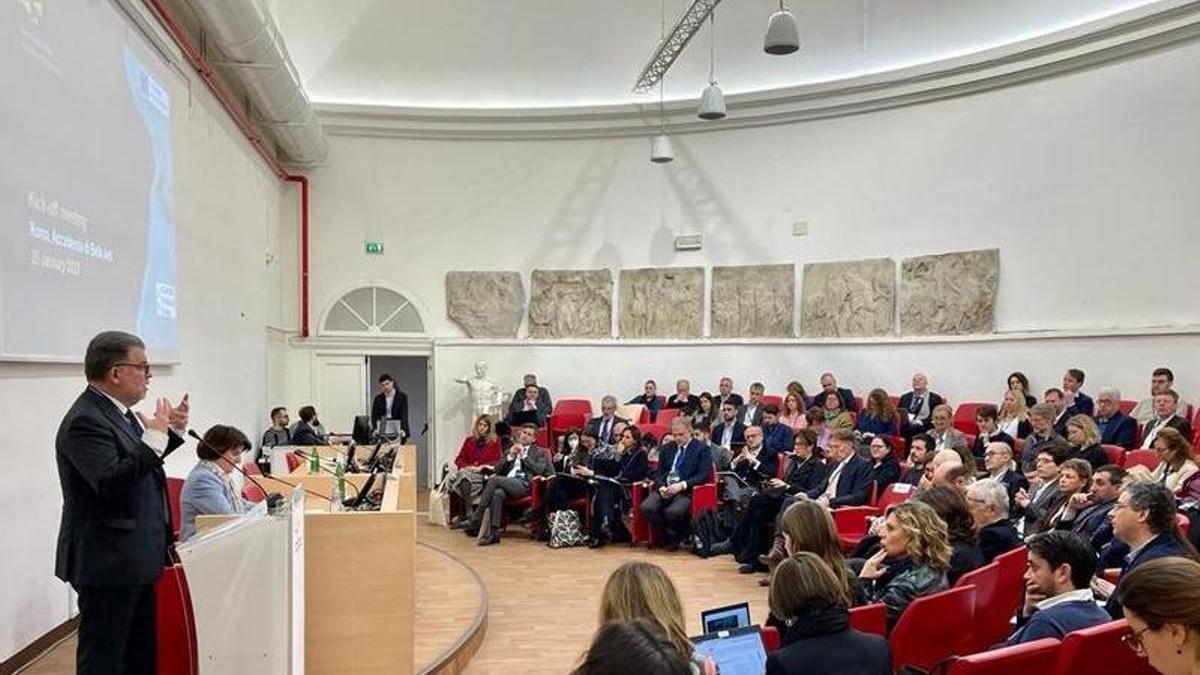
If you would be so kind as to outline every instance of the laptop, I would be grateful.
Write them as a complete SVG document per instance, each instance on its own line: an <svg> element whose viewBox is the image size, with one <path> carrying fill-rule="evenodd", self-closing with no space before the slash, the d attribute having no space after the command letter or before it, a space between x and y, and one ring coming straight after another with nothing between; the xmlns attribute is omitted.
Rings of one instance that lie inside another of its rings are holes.
<svg viewBox="0 0 1200 675"><path fill-rule="evenodd" d="M719 631L745 627L751 625L749 606L747 602L725 606L701 611L701 625L705 634L715 633Z"/></svg>
<svg viewBox="0 0 1200 675"><path fill-rule="evenodd" d="M721 631L691 638L695 651L703 655L711 657L716 662L721 675L761 675L765 670L767 655L757 626L747 626L725 631Z"/></svg>

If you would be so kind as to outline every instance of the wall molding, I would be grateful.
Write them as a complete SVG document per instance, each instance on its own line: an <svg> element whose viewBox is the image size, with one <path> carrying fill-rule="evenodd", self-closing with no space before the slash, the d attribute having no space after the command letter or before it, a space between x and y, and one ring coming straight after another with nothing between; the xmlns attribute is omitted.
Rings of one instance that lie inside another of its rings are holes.
<svg viewBox="0 0 1200 675"><path fill-rule="evenodd" d="M642 339L581 339L559 340L520 338L511 339L436 338L432 341L435 349L462 347L474 348L483 347L573 347L578 346L601 347L656 347L677 348L683 346L905 346L1057 340L1087 340L1121 338L1152 338L1178 336L1200 336L1200 325L1070 330L1023 331L965 335L863 337L859 338L705 338L654 340Z"/></svg>
<svg viewBox="0 0 1200 675"><path fill-rule="evenodd" d="M1114 15L1048 34L959 57L879 73L821 83L726 96L731 116L719 121L703 121L695 118L696 99L667 102L667 128L673 135L793 123L853 115L975 94L1079 71L1160 50L1200 38L1200 0L1162 0ZM315 108L327 134L337 135L454 140L539 140L647 136L658 127L657 103L648 102L580 107L489 109L423 108L345 104L315 104Z"/></svg>

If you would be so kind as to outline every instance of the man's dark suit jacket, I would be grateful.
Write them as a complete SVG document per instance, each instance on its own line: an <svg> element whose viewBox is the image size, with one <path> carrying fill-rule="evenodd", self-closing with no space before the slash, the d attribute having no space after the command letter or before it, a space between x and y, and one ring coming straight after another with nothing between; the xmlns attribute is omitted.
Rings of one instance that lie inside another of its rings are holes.
<svg viewBox="0 0 1200 675"><path fill-rule="evenodd" d="M763 410L764 404L760 402L755 409L751 419L751 425L756 426L761 426L762 422ZM745 417L750 404L744 404L737 409L737 415L735 419L745 425Z"/></svg>
<svg viewBox="0 0 1200 675"><path fill-rule="evenodd" d="M971 451L975 458L980 461L980 465L985 458L986 447L989 443L996 442L1002 442L1007 444L1012 451L1015 447L1015 441L1011 436L1002 431L998 431L994 436L987 437L983 434L978 434L971 448ZM1015 449L1013 454L1015 455Z"/></svg>
<svg viewBox="0 0 1200 675"><path fill-rule="evenodd" d="M744 400L738 393L730 393L729 397L720 397L719 394L714 397L714 408L718 411L726 402L730 402L737 410L744 404Z"/></svg>
<svg viewBox="0 0 1200 675"><path fill-rule="evenodd" d="M681 410L681 414L691 414L700 407L700 401L699 397L693 394L689 394L687 400L683 402L677 400L676 395L672 394L667 400L666 408L671 409L677 409Z"/></svg>
<svg viewBox="0 0 1200 675"><path fill-rule="evenodd" d="M764 480L777 477L780 458L778 451L763 444L760 448L756 458L759 464L756 468L751 461L739 461L733 471L749 484L756 487Z"/></svg>
<svg viewBox="0 0 1200 675"><path fill-rule="evenodd" d="M1088 416L1092 416L1094 412L1094 402L1092 398L1081 391L1076 393L1074 403L1066 409L1066 413L1065 417L1069 419L1071 417L1078 414L1083 414Z"/></svg>
<svg viewBox="0 0 1200 675"><path fill-rule="evenodd" d="M308 423L302 421L297 424L294 432L291 438L291 444L301 446L326 445L320 438Z"/></svg>
<svg viewBox="0 0 1200 675"><path fill-rule="evenodd" d="M793 432L791 428L785 424L778 422L768 427L763 425L764 440L763 445L776 451L786 453L791 451L794 445L793 438Z"/></svg>
<svg viewBox="0 0 1200 675"><path fill-rule="evenodd" d="M872 469L871 462L856 454L850 457L838 478L834 498L829 501L830 508L845 506L861 506L866 505L869 497ZM808 493L811 498L817 498L828 489L829 479L836 469L836 463L828 466L826 476L818 487Z"/></svg>
<svg viewBox="0 0 1200 675"><path fill-rule="evenodd" d="M1117 445L1128 450L1133 449L1136 444L1135 440L1136 436L1137 421L1132 417L1123 413L1118 410L1108 421L1102 432L1101 444Z"/></svg>
<svg viewBox="0 0 1200 675"><path fill-rule="evenodd" d="M554 474L554 469L549 452L535 445L531 445L528 449L526 456L522 461L524 475L518 478L527 484L536 476L550 476ZM500 461L495 467L495 476L505 476L511 471L516 460L510 458L508 452L505 452Z"/></svg>
<svg viewBox="0 0 1200 675"><path fill-rule="evenodd" d="M1120 576L1124 577L1129 571L1144 563L1152 560L1166 557L1185 556L1185 551L1171 534L1159 534L1145 545L1131 560L1124 562ZM1123 618L1121 603L1117 601L1115 592L1109 599L1105 606L1106 611L1115 619Z"/></svg>
<svg viewBox="0 0 1200 675"><path fill-rule="evenodd" d="M539 386L539 391L536 405L539 419L544 420L550 416L552 412L552 403L550 395L547 389ZM525 388L521 387L515 391L510 401L508 418L524 409Z"/></svg>
<svg viewBox="0 0 1200 675"><path fill-rule="evenodd" d="M603 416L599 416L590 419L585 426L585 430L599 436L603 421ZM628 425L630 421L618 416L614 415L609 430L609 435L611 436L613 427L619 422L623 422ZM600 438L601 443L609 444L613 443L617 439L607 438Z"/></svg>
<svg viewBox="0 0 1200 675"><path fill-rule="evenodd" d="M1020 535L1008 520L1001 519L980 529L978 533L978 545L984 557L985 563L991 563L998 556L1020 546L1022 542Z"/></svg>
<svg viewBox="0 0 1200 675"><path fill-rule="evenodd" d="M731 435L730 449L735 451L739 450L745 444L744 435L745 427L742 423L740 418L735 418ZM719 445L723 439L726 426L725 421L713 428L710 440L715 445Z"/></svg>
<svg viewBox="0 0 1200 675"><path fill-rule="evenodd" d="M1092 504L1079 511L1071 520L1060 519L1054 529L1071 531L1079 534L1090 542L1099 530L1108 523L1109 514L1115 504L1115 500L1107 502Z"/></svg>
<svg viewBox="0 0 1200 675"><path fill-rule="evenodd" d="M1186 439L1190 441L1192 437L1192 429L1190 423L1182 416L1176 414L1169 419L1166 423L1168 427L1176 429ZM1155 424L1159 423L1158 418L1154 418L1144 429L1143 438L1149 435L1151 430Z"/></svg>
<svg viewBox="0 0 1200 675"><path fill-rule="evenodd" d="M371 418L373 425L386 416L391 419L399 419L406 439L411 437L408 415L408 406L406 394L397 389L394 394L391 411L387 410L386 399L382 393L377 394L373 400Z"/></svg>
<svg viewBox="0 0 1200 675"><path fill-rule="evenodd" d="M1028 490L1029 486L1029 482L1023 473L1017 470L1010 469L1002 476L997 480L1006 487L1009 497L1009 510L1010 514L1015 514L1017 510L1015 499L1017 492L1022 489Z"/></svg>
<svg viewBox="0 0 1200 675"><path fill-rule="evenodd" d="M682 458L678 473L679 478L687 483L687 493L697 485L708 483L712 472L713 464L712 454L707 445L693 438L683 449L684 454ZM679 447L673 440L661 446L658 461L658 465L653 486L656 490L666 486Z"/></svg>
<svg viewBox="0 0 1200 675"><path fill-rule="evenodd" d="M167 505L166 482L162 459L141 438L108 397L90 387L79 396L62 421L56 437L56 458L63 498L63 504L57 545L55 575L76 587L133 587L155 583L168 560L173 530ZM170 432L165 455L184 443L183 439Z"/></svg>
<svg viewBox="0 0 1200 675"><path fill-rule="evenodd" d="M919 420L923 423L922 427L924 431L932 427L931 419L933 409L939 405L945 403L945 399L935 392L927 392L929 416L918 418L909 410L915 396L915 392L911 390L901 395L897 407L903 414L908 416L909 423Z"/></svg>

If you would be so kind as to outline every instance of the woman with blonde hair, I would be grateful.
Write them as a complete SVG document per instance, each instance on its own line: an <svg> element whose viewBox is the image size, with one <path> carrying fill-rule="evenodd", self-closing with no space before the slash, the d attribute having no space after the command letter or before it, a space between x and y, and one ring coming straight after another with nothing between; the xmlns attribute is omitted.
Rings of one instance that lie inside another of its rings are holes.
<svg viewBox="0 0 1200 675"><path fill-rule="evenodd" d="M1194 675L1200 672L1200 563L1182 557L1167 557L1149 561L1132 569L1121 581L1116 591L1131 632L1121 639L1141 657L1148 659L1151 666L1164 675Z"/></svg>
<svg viewBox="0 0 1200 675"><path fill-rule="evenodd" d="M1109 463L1107 457L1101 445L1100 429L1090 415L1079 414L1068 418L1066 426L1066 438L1072 449L1070 457L1086 460L1094 471Z"/></svg>
<svg viewBox="0 0 1200 675"><path fill-rule="evenodd" d="M1004 394L999 410L999 418L997 424L998 431L1005 433L1015 439L1027 437L1031 432L1031 427L1028 417L1028 410L1025 397L1019 391L1012 389L1007 389Z"/></svg>
<svg viewBox="0 0 1200 675"><path fill-rule="evenodd" d="M883 603L886 607L889 631L913 599L948 588L947 575L951 553L946 524L932 507L921 502L909 501L895 506L886 516L880 551L866 561L859 575L869 585L867 590L870 600Z"/></svg>
<svg viewBox="0 0 1200 675"><path fill-rule="evenodd" d="M800 552L780 563L774 574L769 594L769 604L772 616L779 617L782 624L780 650L768 656L766 671L769 675L796 673L812 675L838 675L842 673L872 673L880 675L890 673L891 657L887 642L882 636L862 634L850 627L849 610L840 580L822 558L811 552Z"/></svg>
<svg viewBox="0 0 1200 675"><path fill-rule="evenodd" d="M610 575L603 590L600 608L600 623L631 621L637 619L647 619L659 625L674 648L691 663L693 672L708 674L717 672L713 661L695 652L686 632L681 603L676 587L662 568L651 563L636 561L623 564Z"/></svg>

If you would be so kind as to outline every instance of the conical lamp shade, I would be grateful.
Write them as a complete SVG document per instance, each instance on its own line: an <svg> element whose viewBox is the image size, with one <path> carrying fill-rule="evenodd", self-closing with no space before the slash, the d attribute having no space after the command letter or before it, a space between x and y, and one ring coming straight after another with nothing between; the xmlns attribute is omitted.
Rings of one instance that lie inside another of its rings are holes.
<svg viewBox="0 0 1200 675"><path fill-rule="evenodd" d="M723 93L719 86L714 82L709 85L703 92L698 112L698 117L707 120L714 120L726 117L726 107Z"/></svg>
<svg viewBox="0 0 1200 675"><path fill-rule="evenodd" d="M651 161L654 163L665 163L673 161L674 158L672 145L670 137L665 133L661 133L653 138L651 153Z"/></svg>
<svg viewBox="0 0 1200 675"><path fill-rule="evenodd" d="M771 15L764 43L764 51L769 54L776 55L784 55L793 53L799 49L800 41L798 27L795 17L789 10L781 9Z"/></svg>

